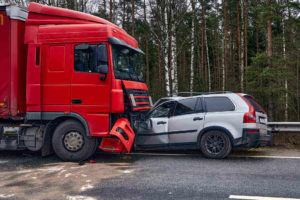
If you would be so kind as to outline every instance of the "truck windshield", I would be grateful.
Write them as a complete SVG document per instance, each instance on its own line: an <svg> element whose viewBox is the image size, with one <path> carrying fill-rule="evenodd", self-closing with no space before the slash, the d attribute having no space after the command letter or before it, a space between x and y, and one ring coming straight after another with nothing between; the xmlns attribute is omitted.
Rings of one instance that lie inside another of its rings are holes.
<svg viewBox="0 0 300 200"><path fill-rule="evenodd" d="M143 58L143 54L132 49L119 45L112 45L113 59L115 78L125 80L130 80L143 82L143 72L142 74L144 60Z"/></svg>

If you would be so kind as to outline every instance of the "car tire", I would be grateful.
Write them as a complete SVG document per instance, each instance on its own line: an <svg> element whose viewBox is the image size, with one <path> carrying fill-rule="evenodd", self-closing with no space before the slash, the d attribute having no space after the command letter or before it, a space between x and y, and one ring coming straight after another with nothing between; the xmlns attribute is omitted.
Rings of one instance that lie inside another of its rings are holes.
<svg viewBox="0 0 300 200"><path fill-rule="evenodd" d="M219 159L227 157L230 152L231 152L232 146L230 139L227 134L221 131L217 130L213 130L211 131L205 132L201 138L200 145L201 150L205 157L210 158Z"/></svg>
<svg viewBox="0 0 300 200"><path fill-rule="evenodd" d="M97 148L98 142L97 138L93 137L88 137L84 128L81 123L75 120L67 120L58 125L53 134L52 139L52 146L54 151L58 157L65 161L82 161L87 159L93 155Z"/></svg>

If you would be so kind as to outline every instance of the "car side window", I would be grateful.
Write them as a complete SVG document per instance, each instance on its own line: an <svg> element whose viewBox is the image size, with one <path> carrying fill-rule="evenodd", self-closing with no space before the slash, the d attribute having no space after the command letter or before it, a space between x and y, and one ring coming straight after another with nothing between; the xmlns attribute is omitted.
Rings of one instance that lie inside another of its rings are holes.
<svg viewBox="0 0 300 200"><path fill-rule="evenodd" d="M187 114L193 113L195 112L195 108L197 100L197 98L189 98L187 99L179 100L177 103L174 114L174 116L182 115Z"/></svg>
<svg viewBox="0 0 300 200"><path fill-rule="evenodd" d="M204 107L202 98L198 98L197 105L196 104L196 109L195 109L197 113L205 112L204 111Z"/></svg>
<svg viewBox="0 0 300 200"><path fill-rule="evenodd" d="M225 97L205 97L204 99L206 106L207 113L208 112L218 112L227 111L231 111L235 110L235 106L234 105L229 98Z"/></svg>
<svg viewBox="0 0 300 200"><path fill-rule="evenodd" d="M108 65L107 50L106 44L102 43L98 44L89 44L83 43L79 45L75 45L74 50L74 70L77 72L98 73L99 73L99 70L100 66L104 65Z"/></svg>
<svg viewBox="0 0 300 200"><path fill-rule="evenodd" d="M168 117L171 112L173 111L175 104L175 102L171 101L173 102L167 102L160 105L148 114L147 118L155 118L164 117Z"/></svg>

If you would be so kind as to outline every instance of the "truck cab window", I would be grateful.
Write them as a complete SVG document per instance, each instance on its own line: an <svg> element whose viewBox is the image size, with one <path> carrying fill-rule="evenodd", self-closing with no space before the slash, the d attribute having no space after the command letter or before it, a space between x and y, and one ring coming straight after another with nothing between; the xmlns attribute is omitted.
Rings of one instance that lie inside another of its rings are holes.
<svg viewBox="0 0 300 200"><path fill-rule="evenodd" d="M143 72L142 74L143 69L144 59L144 55L141 53L132 49L123 46L117 45L112 45L113 62L115 78L125 80L130 80L143 82Z"/></svg>
<svg viewBox="0 0 300 200"><path fill-rule="evenodd" d="M98 73L99 73L99 68L104 65L108 66L107 49L107 48L105 44L89 44L83 43L75 46L74 51L74 68L76 72Z"/></svg>

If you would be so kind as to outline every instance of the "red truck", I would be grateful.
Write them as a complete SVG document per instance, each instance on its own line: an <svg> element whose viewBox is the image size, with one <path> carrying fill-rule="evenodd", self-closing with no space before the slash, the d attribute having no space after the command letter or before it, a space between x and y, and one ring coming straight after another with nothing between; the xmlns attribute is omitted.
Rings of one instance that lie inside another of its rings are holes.
<svg viewBox="0 0 300 200"><path fill-rule="evenodd" d="M136 40L119 27L103 19L84 13L33 3L26 9L11 5L0 6L0 146L0 150L17 150L28 149L34 151L41 151L43 155L48 155L53 150L62 160L77 161L86 159L92 155L99 146L103 151L112 152L129 152L133 144L135 135L130 125L139 114L150 109L152 104L147 85L143 82L142 71L142 58L143 53L139 48Z"/></svg>

